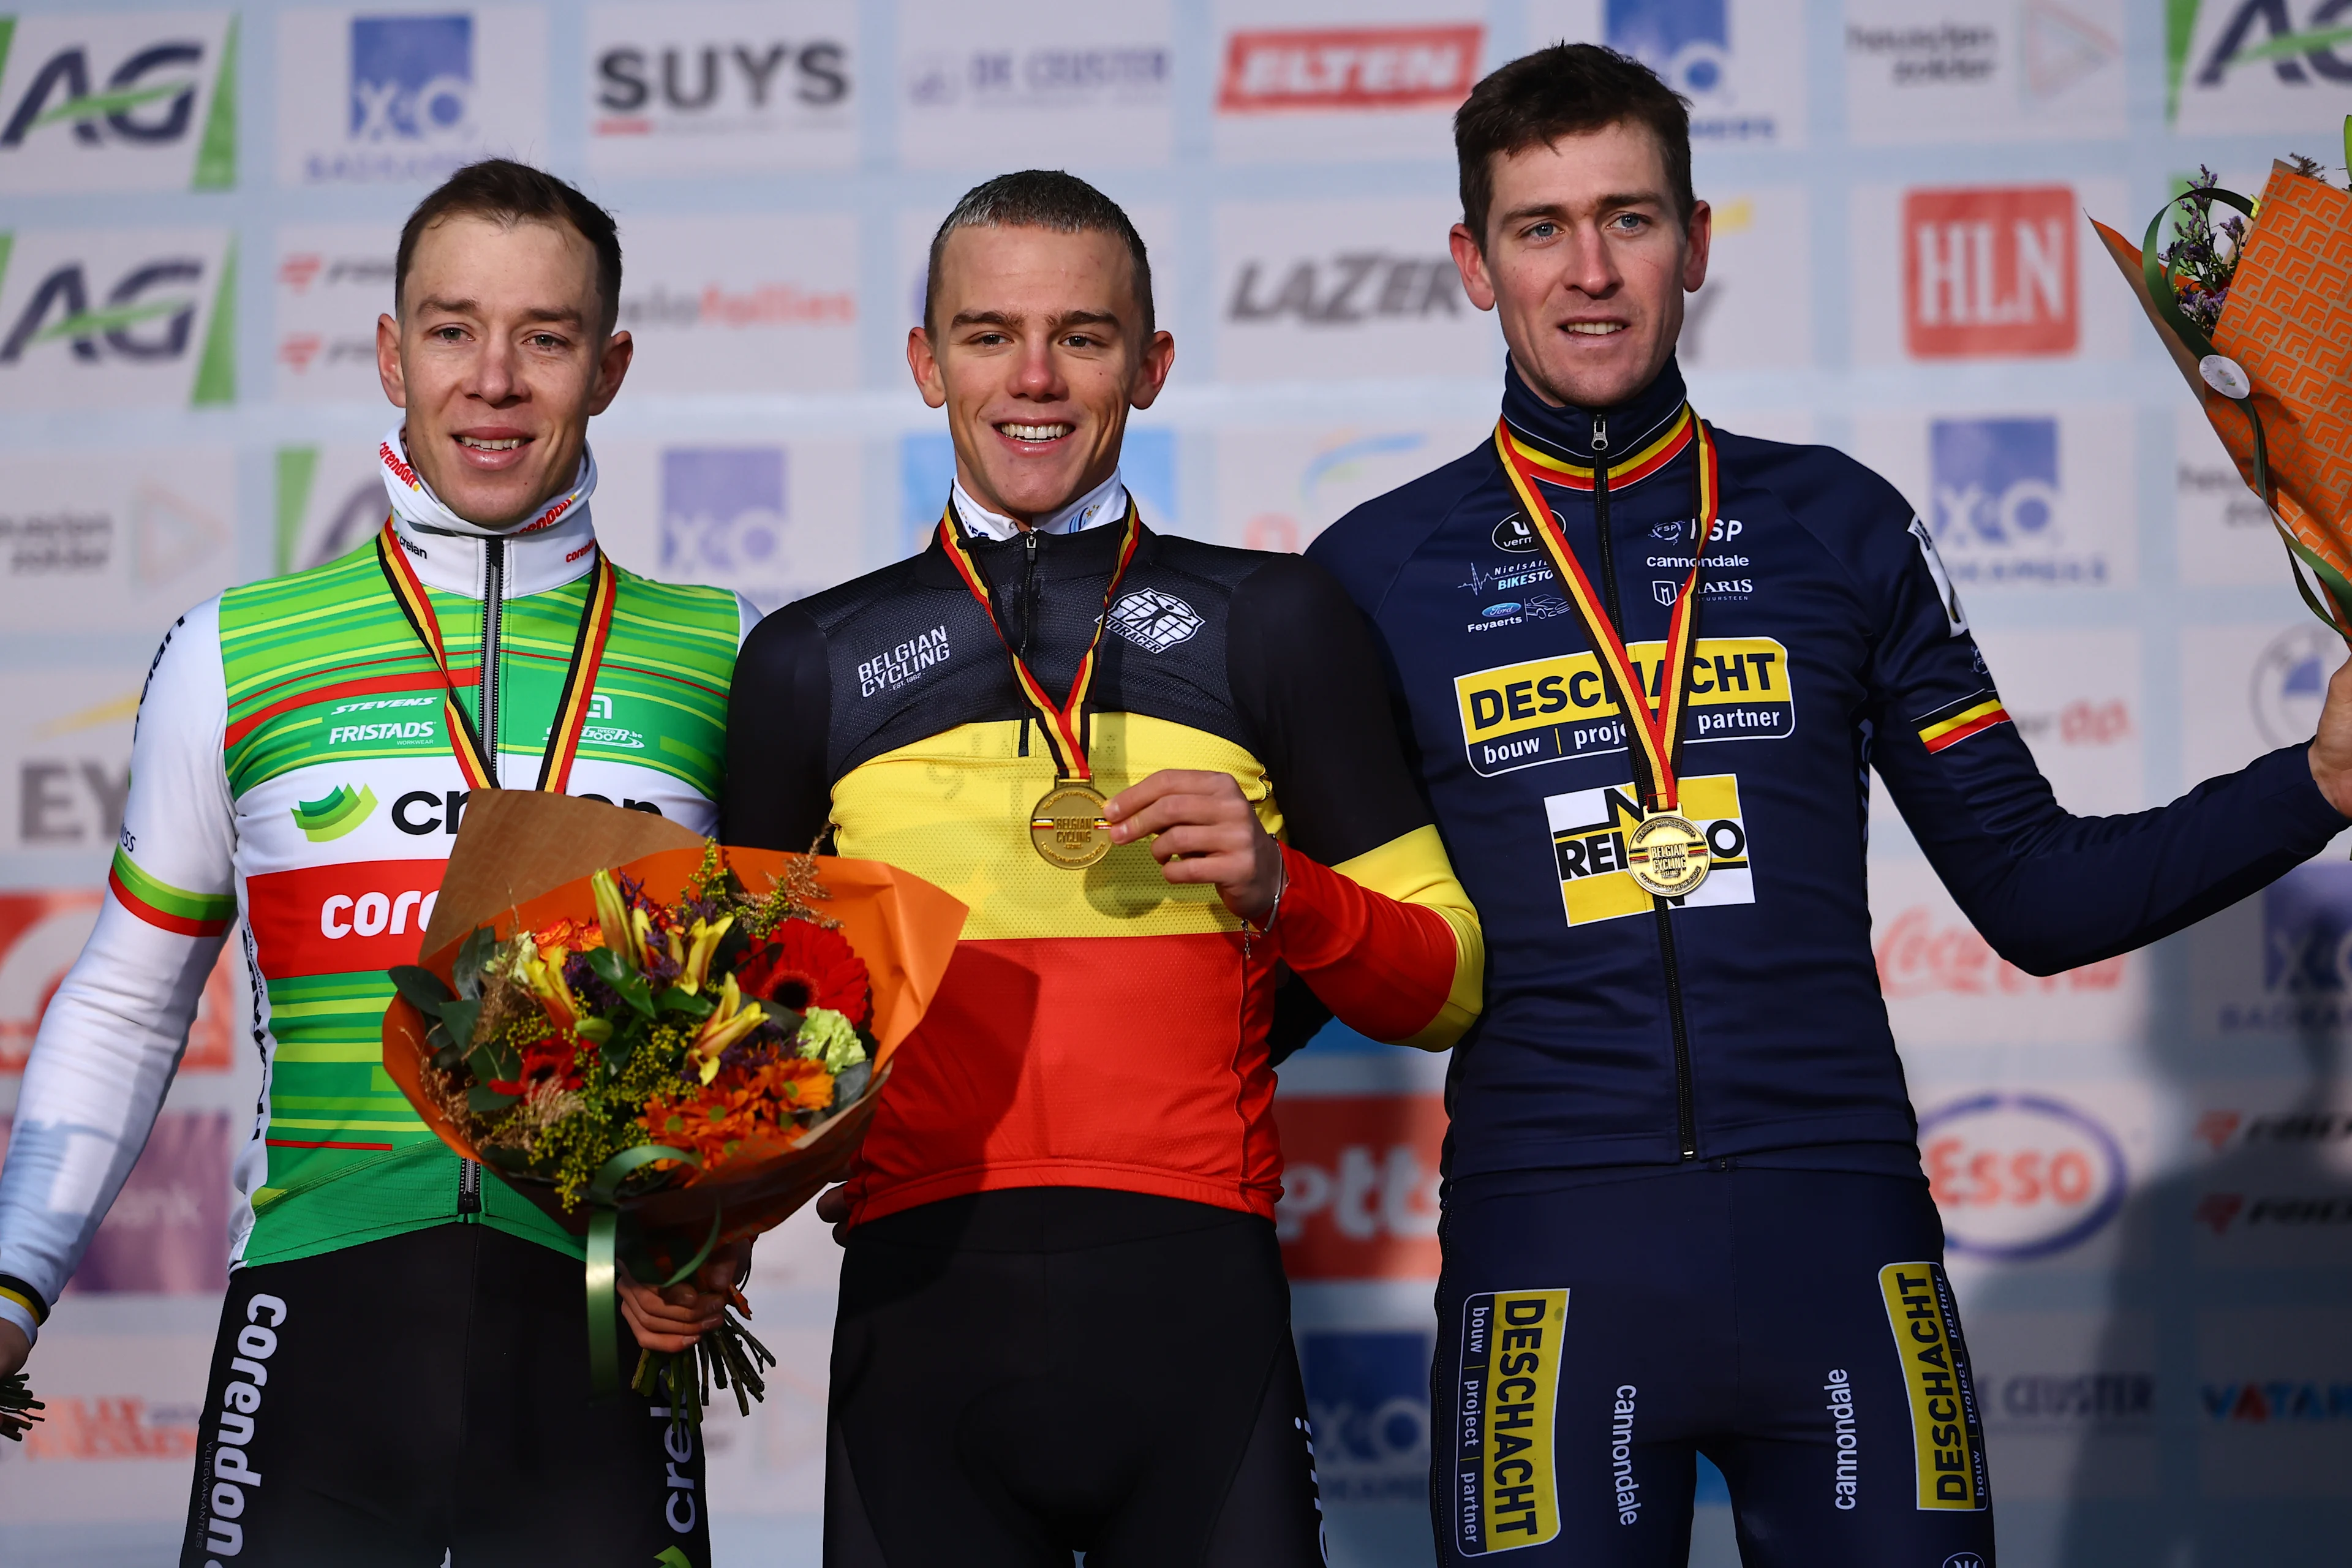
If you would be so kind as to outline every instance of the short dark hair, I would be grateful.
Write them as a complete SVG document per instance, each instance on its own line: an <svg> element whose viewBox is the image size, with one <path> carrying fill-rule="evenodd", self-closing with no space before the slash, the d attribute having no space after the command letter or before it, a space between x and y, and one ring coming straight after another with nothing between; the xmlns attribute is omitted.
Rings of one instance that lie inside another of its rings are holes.
<svg viewBox="0 0 2352 1568"><path fill-rule="evenodd" d="M1659 146L1678 219L1686 228L1696 204L1691 174L1688 101L1672 90L1651 68L1629 56L1595 45L1561 43L1521 57L1490 73L1475 87L1454 118L1464 221L1483 250L1493 195L1493 159L1621 122L1649 129Z"/></svg>
<svg viewBox="0 0 2352 1568"><path fill-rule="evenodd" d="M1135 292L1141 310L1143 332L1147 338L1157 329L1150 268L1145 244L1122 207L1087 183L1064 171L1031 170L998 175L968 191L946 216L930 243L925 280L924 325L933 330L941 257L949 236L958 228L991 226L1036 226L1060 233L1109 233L1123 241L1131 259Z"/></svg>
<svg viewBox="0 0 2352 1568"><path fill-rule="evenodd" d="M618 316L623 262L615 222L610 214L570 184L532 165L494 157L463 166L417 205L402 228L395 260L395 311L399 307L416 245L426 229L447 218L464 216L489 218L509 226L523 221L562 223L573 228L591 247L595 256L598 292L604 310L603 331L610 332Z"/></svg>

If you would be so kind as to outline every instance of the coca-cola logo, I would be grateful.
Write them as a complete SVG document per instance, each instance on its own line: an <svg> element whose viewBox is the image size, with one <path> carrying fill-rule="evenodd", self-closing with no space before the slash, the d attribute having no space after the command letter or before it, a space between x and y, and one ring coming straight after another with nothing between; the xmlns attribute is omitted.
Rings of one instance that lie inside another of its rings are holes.
<svg viewBox="0 0 2352 1568"><path fill-rule="evenodd" d="M2121 955L2051 976L2033 976L2001 958L1966 921L1916 904L1903 909L1883 922L1875 951L1882 992L1890 1001L1938 994L2005 995L2114 992L2121 986L2127 959Z"/></svg>
<svg viewBox="0 0 2352 1568"><path fill-rule="evenodd" d="M1434 1095L1282 1097L1276 1112L1285 1154L1284 1194L1275 1216L1287 1271L1294 1279L1435 1279L1440 1259L1437 1239L1439 1165L1446 1123L1442 1100Z"/></svg>
<svg viewBox="0 0 2352 1568"><path fill-rule="evenodd" d="M2080 1245L2119 1213L2127 1191L2127 1172L2120 1143L2100 1121L2075 1106L2042 1095L1987 1093L1944 1106L1921 1119L1918 1136L1922 1161L1945 1226L1948 1248L1956 1253L2011 1261L2045 1257Z"/></svg>

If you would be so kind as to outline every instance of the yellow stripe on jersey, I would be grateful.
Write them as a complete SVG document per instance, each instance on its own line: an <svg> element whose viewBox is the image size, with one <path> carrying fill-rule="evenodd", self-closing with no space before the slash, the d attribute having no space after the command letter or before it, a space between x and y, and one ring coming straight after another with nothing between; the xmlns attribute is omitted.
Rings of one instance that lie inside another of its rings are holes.
<svg viewBox="0 0 2352 1568"><path fill-rule="evenodd" d="M1444 919L1454 936L1455 961L1450 994L1434 1018L1413 1037L1394 1043L1433 1051L1450 1049L1478 1015L1483 1000L1483 931L1475 910L1453 872L1436 826L1425 825L1332 868L1365 889L1404 902L1428 908Z"/></svg>

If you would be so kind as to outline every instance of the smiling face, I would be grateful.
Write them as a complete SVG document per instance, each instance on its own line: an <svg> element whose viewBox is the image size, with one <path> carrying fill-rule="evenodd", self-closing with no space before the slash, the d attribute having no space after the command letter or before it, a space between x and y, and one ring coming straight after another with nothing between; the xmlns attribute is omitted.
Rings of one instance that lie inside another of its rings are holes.
<svg viewBox="0 0 2352 1568"><path fill-rule="evenodd" d="M630 334L608 331L589 241L567 225L455 215L434 225L418 238L395 316L381 317L376 333L380 377L390 401L405 410L404 440L409 460L444 502L462 518L490 529L520 522L572 486L584 447L588 419L610 405L631 362Z"/></svg>
<svg viewBox="0 0 2352 1568"><path fill-rule="evenodd" d="M1120 237L1107 232L1064 233L1034 226L966 226L950 232L940 253L932 319L938 325L908 333L908 365L928 405L947 409L961 484L982 505L1025 524L1066 504L1107 479L1117 467L1128 413L1155 400L1172 365L1173 340L1166 331L1145 333L1130 258Z"/></svg>
<svg viewBox="0 0 2352 1568"><path fill-rule="evenodd" d="M1515 363L1536 394L1553 405L1598 409L1619 404L1650 384L1671 355L1684 318L1684 295L1704 283L1711 233L1711 211L1698 202L1686 226L1678 221L1660 148L1652 133L1637 124L1619 123L1493 158L1493 199L1484 237L1456 224L1449 240L1469 297L1481 310L1496 309Z"/></svg>

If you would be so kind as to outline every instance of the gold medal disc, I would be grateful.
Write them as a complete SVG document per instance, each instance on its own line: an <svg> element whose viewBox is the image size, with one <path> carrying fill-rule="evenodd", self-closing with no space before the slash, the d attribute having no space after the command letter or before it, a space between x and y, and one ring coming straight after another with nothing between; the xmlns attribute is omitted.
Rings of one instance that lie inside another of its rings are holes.
<svg viewBox="0 0 2352 1568"><path fill-rule="evenodd" d="M1678 816L1661 814L1645 817L1627 838L1628 870L1638 885L1658 897L1679 898L1692 893L1706 880L1711 868L1711 855L1706 837L1691 821Z"/></svg>
<svg viewBox="0 0 2352 1568"><path fill-rule="evenodd" d="M1105 796L1087 784L1065 779L1040 799L1032 812L1030 829L1033 843L1040 856L1050 864L1064 869L1084 869L1102 860L1112 848Z"/></svg>

